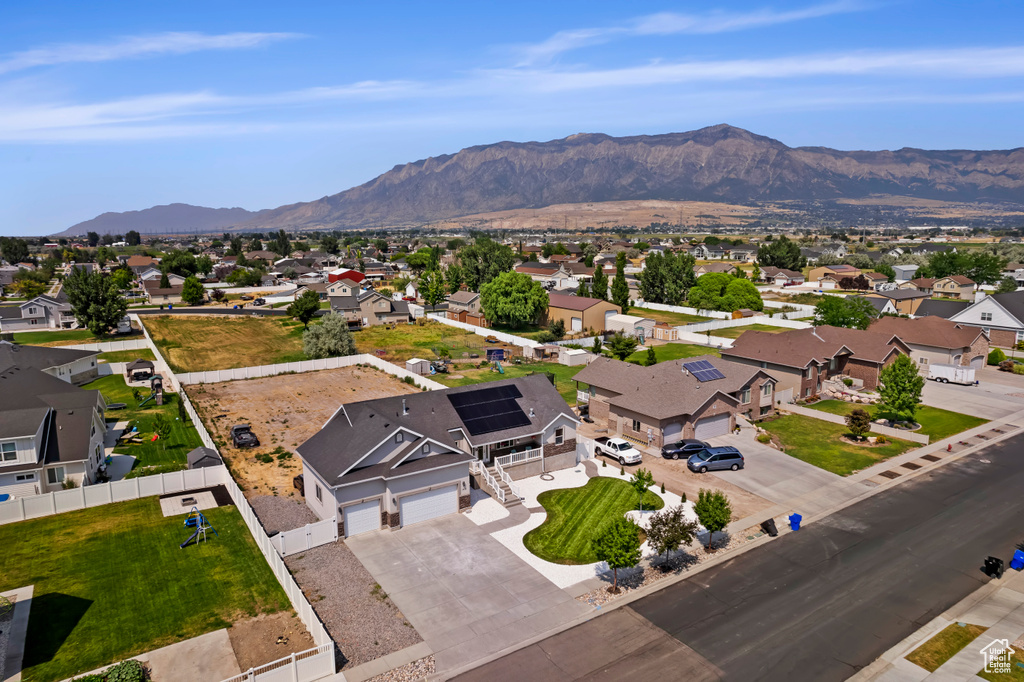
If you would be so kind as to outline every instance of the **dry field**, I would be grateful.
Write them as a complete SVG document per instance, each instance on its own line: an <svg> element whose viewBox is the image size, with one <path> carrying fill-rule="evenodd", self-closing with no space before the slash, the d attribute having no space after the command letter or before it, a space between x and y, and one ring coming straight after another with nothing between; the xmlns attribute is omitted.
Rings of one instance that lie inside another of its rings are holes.
<svg viewBox="0 0 1024 682"><path fill-rule="evenodd" d="M295 496L292 479L301 472L301 464L293 454L297 446L317 432L342 404L414 392L414 388L383 372L367 367L350 367L323 371L191 386L186 390L211 435L221 446L221 451L236 479L244 489L247 497L266 495ZM232 448L230 440L230 427L240 423L249 423L260 440L261 447L243 450ZM270 462L260 460L259 456L270 457Z"/></svg>
<svg viewBox="0 0 1024 682"><path fill-rule="evenodd" d="M175 373L245 367L306 360L302 347L302 324L294 321L273 318L182 315L147 317L144 322L153 340L172 369Z"/></svg>

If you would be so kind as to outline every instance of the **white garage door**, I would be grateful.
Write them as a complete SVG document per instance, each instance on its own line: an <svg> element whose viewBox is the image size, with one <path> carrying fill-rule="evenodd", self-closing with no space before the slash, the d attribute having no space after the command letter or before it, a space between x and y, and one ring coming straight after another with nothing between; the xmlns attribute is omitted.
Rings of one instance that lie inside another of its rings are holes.
<svg viewBox="0 0 1024 682"><path fill-rule="evenodd" d="M730 414L724 414L699 420L695 426L695 438L699 440L705 440L712 437L726 435L729 430Z"/></svg>
<svg viewBox="0 0 1024 682"><path fill-rule="evenodd" d="M401 526L405 526L458 512L458 504L457 489L454 485L447 487L407 496L400 499L400 510Z"/></svg>
<svg viewBox="0 0 1024 682"><path fill-rule="evenodd" d="M349 537L370 531L379 530L381 525L381 517L379 501L374 500L349 506L343 509L345 536Z"/></svg>
<svg viewBox="0 0 1024 682"><path fill-rule="evenodd" d="M572 317L571 320L571 331L577 332L583 330L583 325L582 318Z"/></svg>
<svg viewBox="0 0 1024 682"><path fill-rule="evenodd" d="M971 360L970 366L976 370L980 370L984 367L985 361L985 356L977 356Z"/></svg>

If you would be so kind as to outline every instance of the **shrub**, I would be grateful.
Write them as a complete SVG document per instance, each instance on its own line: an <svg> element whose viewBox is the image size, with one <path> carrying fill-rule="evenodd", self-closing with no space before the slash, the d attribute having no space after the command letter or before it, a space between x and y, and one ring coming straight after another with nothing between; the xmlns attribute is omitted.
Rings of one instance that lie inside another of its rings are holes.
<svg viewBox="0 0 1024 682"><path fill-rule="evenodd" d="M543 331L536 335L537 342L542 343L550 343L554 341L558 340L555 335L548 331Z"/></svg>
<svg viewBox="0 0 1024 682"><path fill-rule="evenodd" d="M1024 365L1017 364L1015 363L1012 368L1012 373L1020 375L1024 375Z"/></svg>
<svg viewBox="0 0 1024 682"><path fill-rule="evenodd" d="M146 678L146 673L144 667L139 661L133 659L120 662L106 671L105 678L108 682L143 682Z"/></svg>
<svg viewBox="0 0 1024 682"><path fill-rule="evenodd" d="M878 435L876 438L876 444L883 445L888 443L888 442L887 438L883 435Z"/></svg>
<svg viewBox="0 0 1024 682"><path fill-rule="evenodd" d="M274 460L271 455L264 453L260 453L255 456L256 460L263 463L270 463Z"/></svg>
<svg viewBox="0 0 1024 682"><path fill-rule="evenodd" d="M756 438L757 441L763 444L768 444L771 440L771 436L767 433L759 433Z"/></svg>
<svg viewBox="0 0 1024 682"><path fill-rule="evenodd" d="M603 460L602 461L602 467L607 467L607 461Z"/></svg>
<svg viewBox="0 0 1024 682"><path fill-rule="evenodd" d="M64 490L74 489L78 487L78 485L75 480L67 476L63 481L61 485Z"/></svg>
<svg viewBox="0 0 1024 682"><path fill-rule="evenodd" d="M624 467L620 465L620 476L625 476Z"/></svg>
<svg viewBox="0 0 1024 682"><path fill-rule="evenodd" d="M842 380L845 386L850 388L853 384L853 380L849 378L843 378Z"/></svg>
<svg viewBox="0 0 1024 682"><path fill-rule="evenodd" d="M1000 371L1012 372L1017 363L1012 360L1005 360L997 364Z"/></svg>
<svg viewBox="0 0 1024 682"><path fill-rule="evenodd" d="M666 490L665 489L665 485L663 482L660 487L660 492L663 494L665 494Z"/></svg>
<svg viewBox="0 0 1024 682"><path fill-rule="evenodd" d="M997 365L1007 359L1004 352L1000 349L996 348L991 350L988 356L987 365Z"/></svg>

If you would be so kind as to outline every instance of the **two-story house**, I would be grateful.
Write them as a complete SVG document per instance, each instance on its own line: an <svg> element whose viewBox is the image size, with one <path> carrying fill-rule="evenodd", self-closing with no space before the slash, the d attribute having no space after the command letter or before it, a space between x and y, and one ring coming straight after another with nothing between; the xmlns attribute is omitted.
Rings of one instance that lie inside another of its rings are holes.
<svg viewBox="0 0 1024 682"><path fill-rule="evenodd" d="M0 332L28 331L46 329L62 329L71 328L76 320L71 307L62 292L54 297L46 295L38 296L22 303L0 306Z"/></svg>
<svg viewBox="0 0 1024 682"><path fill-rule="evenodd" d="M483 327L490 326L481 310L481 298L480 293L462 290L450 295L447 299L448 306L446 317L452 320Z"/></svg>

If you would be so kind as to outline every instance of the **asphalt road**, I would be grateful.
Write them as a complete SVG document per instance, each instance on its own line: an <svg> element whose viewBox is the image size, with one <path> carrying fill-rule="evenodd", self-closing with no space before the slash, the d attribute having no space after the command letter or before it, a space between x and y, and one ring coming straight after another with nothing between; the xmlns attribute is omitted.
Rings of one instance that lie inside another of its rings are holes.
<svg viewBox="0 0 1024 682"><path fill-rule="evenodd" d="M1016 544L1024 539L1024 438L1022 434L886 491L631 604L631 610L686 646L660 658L660 679L797 680L844 680L989 580L980 570L984 558L992 553L1008 562ZM611 661L587 659L587 651L553 660L552 639L477 669L459 679L513 680L530 656L545 656L552 664L533 680L618 679L611 671L650 670L651 660L642 650L626 653ZM590 652L616 650L615 636L599 624L609 613L577 627L574 637L587 639Z"/></svg>

